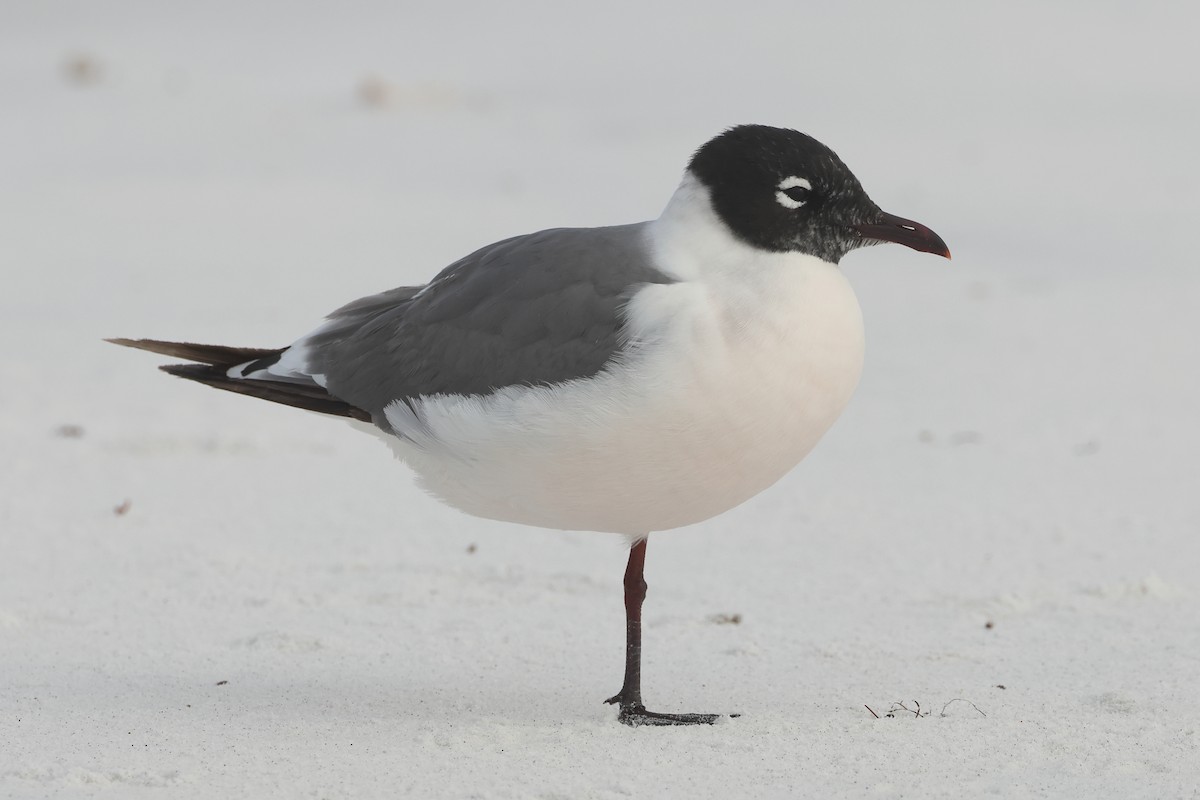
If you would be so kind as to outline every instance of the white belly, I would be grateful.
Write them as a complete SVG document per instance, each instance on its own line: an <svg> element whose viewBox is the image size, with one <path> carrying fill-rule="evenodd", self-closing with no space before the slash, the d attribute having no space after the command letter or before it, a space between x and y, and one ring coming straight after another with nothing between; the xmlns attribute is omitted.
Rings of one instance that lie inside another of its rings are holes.
<svg viewBox="0 0 1200 800"><path fill-rule="evenodd" d="M805 257L788 269L732 292L697 281L644 288L627 311L640 345L627 359L593 378L552 387L508 388L487 397L441 396L418 402L416 419L402 404L389 407L388 417L409 439L388 438L399 456L414 469L422 486L447 503L476 516L557 529L607 531L636 536L699 522L733 508L776 482L805 456L844 409L860 376L863 349L862 322L853 291L836 266Z"/></svg>

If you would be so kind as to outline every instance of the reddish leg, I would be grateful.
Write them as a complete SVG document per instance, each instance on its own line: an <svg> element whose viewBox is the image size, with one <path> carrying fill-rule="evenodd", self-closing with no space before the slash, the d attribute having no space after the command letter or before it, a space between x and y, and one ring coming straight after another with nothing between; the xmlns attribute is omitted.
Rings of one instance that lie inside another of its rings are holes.
<svg viewBox="0 0 1200 800"><path fill-rule="evenodd" d="M626 664L623 685L619 693L605 701L610 704L619 704L619 721L629 726L652 725L664 726L674 725L713 724L720 715L714 714L666 714L647 711L641 698L641 640L642 622L641 611L647 588L644 578L646 539L642 539L632 546L624 578L624 593L627 629Z"/></svg>

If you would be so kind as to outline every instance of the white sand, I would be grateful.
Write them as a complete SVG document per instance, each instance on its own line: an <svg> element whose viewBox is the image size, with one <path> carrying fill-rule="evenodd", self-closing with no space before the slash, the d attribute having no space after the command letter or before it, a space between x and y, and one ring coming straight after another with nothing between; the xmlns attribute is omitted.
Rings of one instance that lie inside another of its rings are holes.
<svg viewBox="0 0 1200 800"><path fill-rule="evenodd" d="M1200 498L1200 307L1197 11L1148 3L1121 16L1086 2L981 13L973 3L906 3L813 13L793 1L748 14L693 6L592 5L402 11L401 4L189 4L14 3L0 12L0 621L0 797L444 797L517 798L1200 797ZM383 446L337 422L204 389L157 374L155 358L100 343L101 336L148 336L267 346L287 343L344 300L427 277L458 255L502 236L549 226L607 224L656 216L692 148L727 124L752 121L798 126L834 146L885 209L929 223L951 244L953 264L891 246L851 255L843 265L860 293L870 338L865 380L848 413L806 463L769 492L720 519L650 540L645 696L658 710L741 711L742 718L706 729L625 729L601 701L619 687L622 666L621 543L612 537L519 529L464 517L421 495ZM898 700L928 716L886 713Z"/></svg>

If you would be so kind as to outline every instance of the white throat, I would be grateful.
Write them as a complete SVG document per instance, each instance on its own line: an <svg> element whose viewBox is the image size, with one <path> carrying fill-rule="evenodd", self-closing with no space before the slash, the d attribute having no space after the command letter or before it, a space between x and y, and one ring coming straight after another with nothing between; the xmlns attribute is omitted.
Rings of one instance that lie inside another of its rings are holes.
<svg viewBox="0 0 1200 800"><path fill-rule="evenodd" d="M709 190L690 170L685 172L681 182L658 219L650 224L651 248L658 266L681 280L699 280L721 282L756 283L780 269L791 269L804 262L819 261L816 257L799 253L769 251L754 247L738 238L714 210Z"/></svg>

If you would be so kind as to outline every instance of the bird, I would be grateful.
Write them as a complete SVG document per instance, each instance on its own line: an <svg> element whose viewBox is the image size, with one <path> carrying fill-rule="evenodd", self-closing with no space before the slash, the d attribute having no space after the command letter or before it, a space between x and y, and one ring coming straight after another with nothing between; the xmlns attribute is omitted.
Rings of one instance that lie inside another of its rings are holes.
<svg viewBox="0 0 1200 800"><path fill-rule="evenodd" d="M859 247L889 242L950 259L944 240L921 223L882 212L853 173L830 148L796 129L741 124L722 131L694 151L677 187L657 220L615 226L547 229L488 244L442 269L425 285L399 287L342 305L309 333L283 348L252 348L124 338L106 340L193 363L160 366L169 374L232 392L341 418L385 440L428 494L476 517L568 531L600 531L624 535L630 548L623 580L626 623L625 673L620 691L605 701L617 706L617 720L631 727L712 724L727 714L649 712L641 694L642 617L648 535L698 523L728 511L770 487L804 458L845 408L861 376L864 340L860 307L839 263Z"/></svg>

